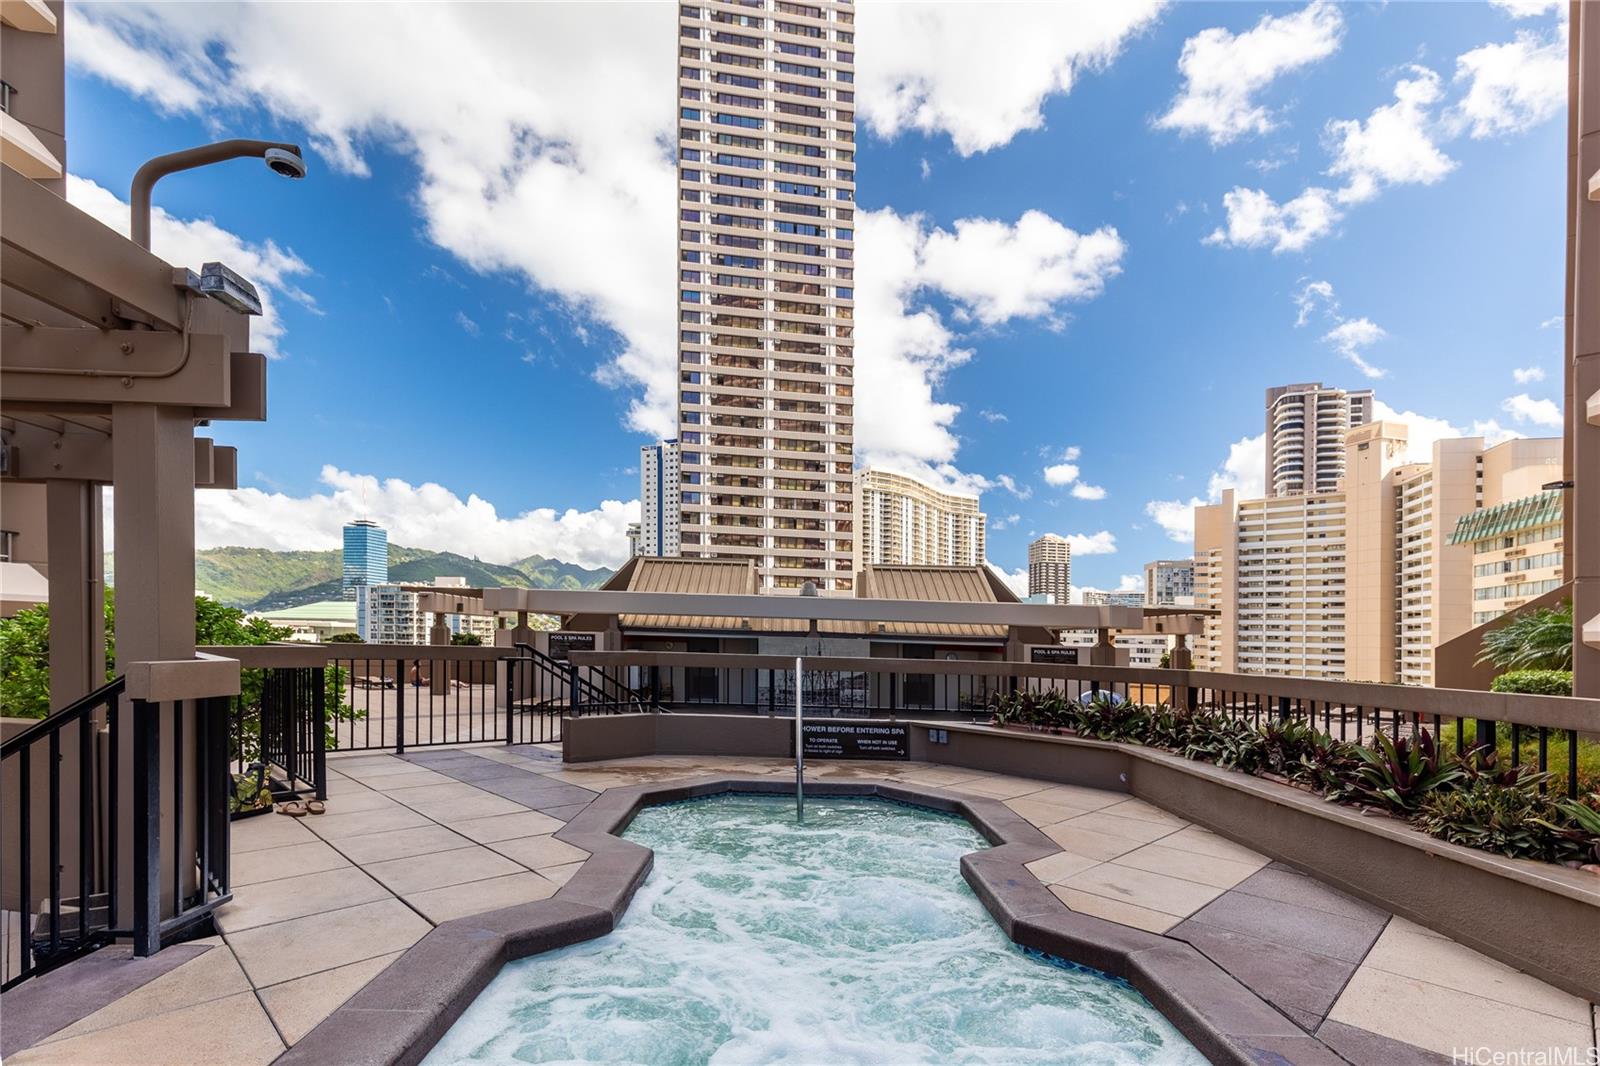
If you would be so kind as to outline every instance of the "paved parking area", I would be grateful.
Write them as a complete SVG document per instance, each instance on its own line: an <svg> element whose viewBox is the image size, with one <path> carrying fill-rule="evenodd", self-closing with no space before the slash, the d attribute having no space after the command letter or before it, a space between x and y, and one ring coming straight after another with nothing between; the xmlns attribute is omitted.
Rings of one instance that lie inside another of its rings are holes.
<svg viewBox="0 0 1600 1066"><path fill-rule="evenodd" d="M221 935L136 961L104 951L6 994L4 1006L34 1017L25 1051L8 1046L8 1063L264 1064L294 1044L439 922L550 897L588 856L551 835L605 789L716 775L793 775L793 764L780 759L655 757L566 766L552 746L429 749L400 757L376 754L331 757L328 813L296 820L275 814L239 821L233 827L234 900L217 915ZM1040 829L1063 850L1029 864L1029 870L1072 910L1186 941L1353 1063L1447 1062L1454 1048L1591 1048L1597 1042L1595 1006L1341 893L1157 807L1118 793L920 763L813 762L807 777L891 779L1001 800Z"/></svg>

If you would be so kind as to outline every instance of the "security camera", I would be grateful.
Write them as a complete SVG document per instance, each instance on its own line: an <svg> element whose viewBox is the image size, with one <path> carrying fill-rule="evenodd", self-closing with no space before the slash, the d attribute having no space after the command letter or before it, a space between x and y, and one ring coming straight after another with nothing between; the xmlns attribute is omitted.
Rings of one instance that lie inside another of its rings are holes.
<svg viewBox="0 0 1600 1066"><path fill-rule="evenodd" d="M270 148L264 154L265 162L273 172L281 176L293 179L305 178L307 168L303 159L298 153L280 148Z"/></svg>

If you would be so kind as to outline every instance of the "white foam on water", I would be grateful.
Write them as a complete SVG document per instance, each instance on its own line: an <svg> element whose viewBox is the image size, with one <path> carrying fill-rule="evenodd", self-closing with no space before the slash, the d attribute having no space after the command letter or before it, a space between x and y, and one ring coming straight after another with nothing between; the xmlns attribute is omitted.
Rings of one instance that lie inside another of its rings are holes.
<svg viewBox="0 0 1600 1066"><path fill-rule="evenodd" d="M805 823L796 825L792 798L729 796L644 810L625 835L655 850L654 869L615 931L605 937L507 965L427 1057L426 1064L638 1063L652 1066L881 1063L1035 1064L1201 1064L1205 1059L1138 993L1121 983L1030 957L1008 942L959 875L959 856L988 845L964 820L872 799L821 799L808 802Z"/></svg>

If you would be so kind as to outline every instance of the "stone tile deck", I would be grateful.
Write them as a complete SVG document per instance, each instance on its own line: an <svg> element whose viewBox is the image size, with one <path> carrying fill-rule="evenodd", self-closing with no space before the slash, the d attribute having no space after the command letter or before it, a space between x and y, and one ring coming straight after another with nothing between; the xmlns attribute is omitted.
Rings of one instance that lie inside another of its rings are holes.
<svg viewBox="0 0 1600 1066"><path fill-rule="evenodd" d="M28 1012L34 1025L5 1055L10 1063L265 1064L298 1041L439 922L550 897L589 856L551 835L605 789L715 775L790 776L792 763L754 758L654 757L567 766L554 746L497 746L331 757L327 814L298 819L269 815L234 823L234 900L217 914L221 934L149 960L125 960L114 947L7 994L3 1007ZM1342 893L1157 807L1123 794L930 764L813 762L807 778L872 778L904 781L1002 801L1062 849L1028 864L1033 875L1072 910L1185 941L1352 1063L1448 1062L1455 1048L1592 1048L1598 1038L1592 1005Z"/></svg>

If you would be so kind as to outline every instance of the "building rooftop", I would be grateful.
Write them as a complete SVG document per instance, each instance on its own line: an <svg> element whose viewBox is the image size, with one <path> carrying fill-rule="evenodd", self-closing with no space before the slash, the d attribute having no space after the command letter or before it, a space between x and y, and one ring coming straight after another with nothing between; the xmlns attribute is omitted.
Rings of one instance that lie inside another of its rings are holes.
<svg viewBox="0 0 1600 1066"><path fill-rule="evenodd" d="M319 621L342 622L354 625L356 621L357 606L354 600L325 600L297 606L261 612L257 612L259 617L272 621Z"/></svg>

